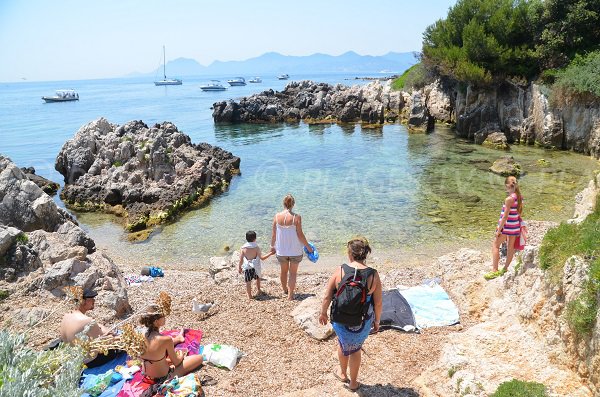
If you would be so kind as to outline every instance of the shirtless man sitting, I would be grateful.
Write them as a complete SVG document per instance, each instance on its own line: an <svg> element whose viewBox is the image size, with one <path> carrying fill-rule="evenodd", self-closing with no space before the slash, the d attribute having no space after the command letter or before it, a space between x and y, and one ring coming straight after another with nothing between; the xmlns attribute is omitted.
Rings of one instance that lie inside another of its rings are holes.
<svg viewBox="0 0 600 397"><path fill-rule="evenodd" d="M83 290L82 298L76 309L64 315L60 327L60 331L61 341L67 343L71 343L80 336L82 332L92 339L109 333L109 329L98 323L92 318L86 315L87 312L94 309L97 292L90 289ZM107 355L99 354L95 357L91 357L89 361L84 364L89 368L97 367L113 359L120 352L117 350L109 350Z"/></svg>

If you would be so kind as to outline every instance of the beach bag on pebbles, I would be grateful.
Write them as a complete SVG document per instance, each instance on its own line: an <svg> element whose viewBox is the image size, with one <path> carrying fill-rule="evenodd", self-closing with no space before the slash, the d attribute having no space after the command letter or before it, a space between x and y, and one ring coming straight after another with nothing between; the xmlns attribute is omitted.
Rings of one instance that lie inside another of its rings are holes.
<svg viewBox="0 0 600 397"><path fill-rule="evenodd" d="M241 351L234 347L229 345L213 344L207 344L209 345L202 346L199 353L203 355L203 360L221 368L225 368L232 370L236 365L238 360L242 355Z"/></svg>

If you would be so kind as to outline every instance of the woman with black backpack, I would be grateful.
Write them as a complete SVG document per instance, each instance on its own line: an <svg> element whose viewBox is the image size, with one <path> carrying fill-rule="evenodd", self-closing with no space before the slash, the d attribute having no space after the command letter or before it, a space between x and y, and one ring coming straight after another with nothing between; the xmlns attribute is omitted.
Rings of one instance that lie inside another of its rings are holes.
<svg viewBox="0 0 600 397"><path fill-rule="evenodd" d="M380 278L376 270L366 265L367 255L372 251L366 238L355 238L348 242L348 252L349 264L344 264L332 274L325 289L319 321L323 325L327 324L328 320L327 310L331 303L330 315L333 328L339 338L338 353L340 369L334 371L333 375L345 385L350 391L357 391L361 385L357 381L361 360L361 349L372 328L376 333L379 329L379 325L382 309L382 287Z"/></svg>

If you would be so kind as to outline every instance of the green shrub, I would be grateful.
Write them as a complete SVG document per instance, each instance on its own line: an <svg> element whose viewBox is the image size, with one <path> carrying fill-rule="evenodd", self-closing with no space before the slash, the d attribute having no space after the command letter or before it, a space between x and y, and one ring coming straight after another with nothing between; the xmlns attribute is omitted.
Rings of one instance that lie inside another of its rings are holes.
<svg viewBox="0 0 600 397"><path fill-rule="evenodd" d="M0 290L0 301L2 301L8 298L10 294L9 291L5 290Z"/></svg>
<svg viewBox="0 0 600 397"><path fill-rule="evenodd" d="M577 335L582 336L589 335L594 328L597 314L598 307L596 299L596 294L592 294L588 288L585 288L579 297L575 300L568 303L566 314L566 319L570 326Z"/></svg>
<svg viewBox="0 0 600 397"><path fill-rule="evenodd" d="M392 88L396 90L400 90L419 89L434 81L422 63L419 63L412 66L408 69L399 77L395 79L392 83Z"/></svg>
<svg viewBox="0 0 600 397"><path fill-rule="evenodd" d="M112 165L116 167L120 167L123 166L123 162L119 160L115 161L114 161Z"/></svg>
<svg viewBox="0 0 600 397"><path fill-rule="evenodd" d="M440 73L460 80L476 84L488 84L496 77L516 76L530 77L535 76L540 70L536 58L535 43L538 15L534 12L540 4L540 0L459 0L449 11L447 17L428 27L424 33L423 48L423 59L426 65Z"/></svg>
<svg viewBox="0 0 600 397"><path fill-rule="evenodd" d="M573 255L578 255L591 260L588 281L584 284L582 293L574 300L567 304L566 317L567 321L575 333L580 336L588 336L595 326L598 308L597 296L600 291L600 232L600 201L598 199L594 213L590 214L580 225L563 223L556 228L549 230L542 242L540 249L540 266L544 269L548 269L550 273L550 278L556 280L562 275L563 267L567 259Z"/></svg>
<svg viewBox="0 0 600 397"><path fill-rule="evenodd" d="M600 200L597 201L595 211L586 218L585 221L578 225L574 224L562 223L557 227L549 230L544 237L540 249L540 265L542 269L553 269L557 268L561 273L564 264L567 259L573 255L578 255L590 258L600 255L598 241L600 241Z"/></svg>
<svg viewBox="0 0 600 397"><path fill-rule="evenodd" d="M563 97L581 97L585 100L600 100L600 51L596 51L584 56L576 56L567 68L557 73L557 77L553 89L552 99L554 103L560 102Z"/></svg>
<svg viewBox="0 0 600 397"><path fill-rule="evenodd" d="M548 397L546 387L542 384L534 382L527 382L514 379L513 380L502 383L490 397Z"/></svg>
<svg viewBox="0 0 600 397"><path fill-rule="evenodd" d="M28 243L28 238L27 234L23 233L20 233L16 238L17 243L23 244L23 245Z"/></svg>
<svg viewBox="0 0 600 397"><path fill-rule="evenodd" d="M53 351L36 351L26 347L26 337L22 335L15 335L3 330L0 334L0 375L0 397L26 396L31 397L48 397L59 396L64 397L79 396L83 393L78 386L80 376L83 363L83 353L79 348L63 345Z"/></svg>

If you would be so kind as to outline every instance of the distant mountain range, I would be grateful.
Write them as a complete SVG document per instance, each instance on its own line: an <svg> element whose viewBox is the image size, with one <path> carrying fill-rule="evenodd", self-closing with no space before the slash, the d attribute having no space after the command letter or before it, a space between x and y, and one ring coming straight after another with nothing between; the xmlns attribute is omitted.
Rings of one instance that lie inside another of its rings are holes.
<svg viewBox="0 0 600 397"><path fill-rule="evenodd" d="M313 73L334 72L376 73L381 72L390 73L401 73L417 62L413 52L398 53L392 52L380 56L360 55L352 51L336 56L316 53L308 56L288 56L273 52L266 53L260 56L242 61L214 61L209 66L205 66L192 59L186 58L180 58L167 62L166 68L168 77L175 77L205 75L239 75L244 76L253 75L289 73L297 73L309 71ZM154 71L147 73L131 73L127 77L144 76L154 76L162 73L162 65Z"/></svg>

